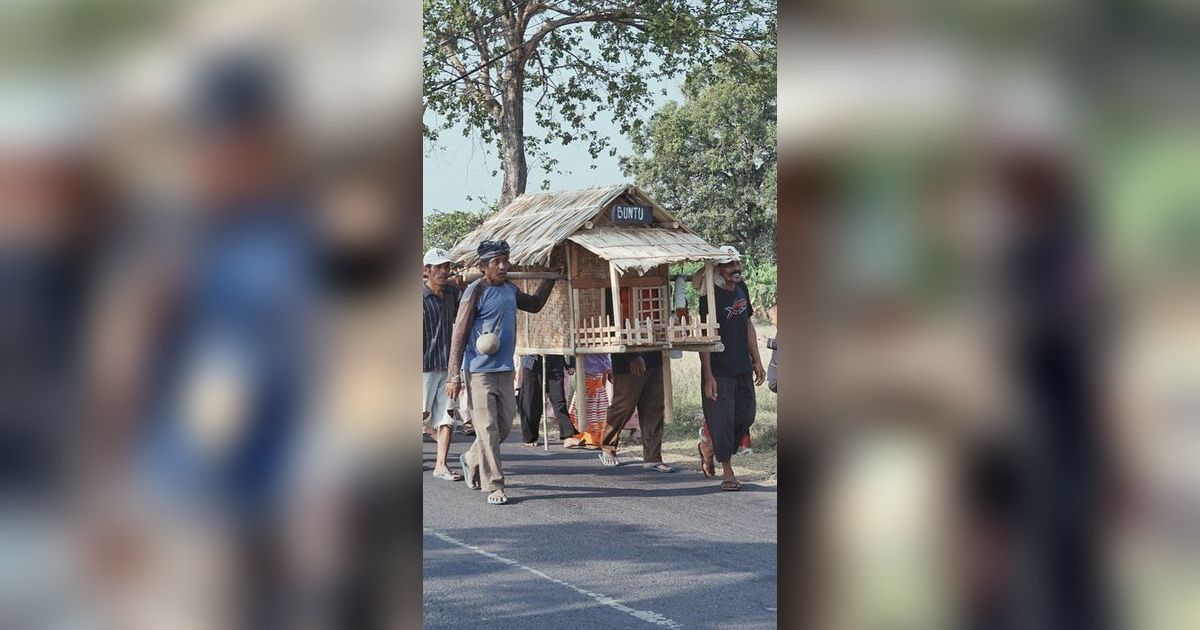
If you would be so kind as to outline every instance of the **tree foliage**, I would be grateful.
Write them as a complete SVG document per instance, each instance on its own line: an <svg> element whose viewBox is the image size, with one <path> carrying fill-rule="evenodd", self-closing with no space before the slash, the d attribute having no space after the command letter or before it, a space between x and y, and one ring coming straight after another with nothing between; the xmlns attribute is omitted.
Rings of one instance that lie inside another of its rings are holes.
<svg viewBox="0 0 1200 630"><path fill-rule="evenodd" d="M714 244L733 244L756 265L775 262L777 150L776 81L776 59L773 49L754 52L740 51L737 56L691 70L684 84L684 103L667 102L650 120L649 124L632 132L631 139L635 154L621 159L622 168L643 189Z"/></svg>
<svg viewBox="0 0 1200 630"><path fill-rule="evenodd" d="M477 133L482 140L498 149L504 181L500 196L501 207L526 190L527 154L546 172L553 172L558 162L550 147L583 144L594 159L610 149L610 140L591 125L600 114L611 117L625 134L638 128L654 97L650 85L655 79L677 76L691 66L709 62L733 49L775 40L775 0L424 0L424 108L438 116L437 123L423 127L426 137L434 142L444 130L459 126L465 134ZM525 109L528 104L541 133L525 135Z"/></svg>
<svg viewBox="0 0 1200 630"><path fill-rule="evenodd" d="M436 247L451 249L469 233L480 225L496 212L495 206L479 211L462 210L432 213L424 218L423 233L423 247L426 252L431 248Z"/></svg>

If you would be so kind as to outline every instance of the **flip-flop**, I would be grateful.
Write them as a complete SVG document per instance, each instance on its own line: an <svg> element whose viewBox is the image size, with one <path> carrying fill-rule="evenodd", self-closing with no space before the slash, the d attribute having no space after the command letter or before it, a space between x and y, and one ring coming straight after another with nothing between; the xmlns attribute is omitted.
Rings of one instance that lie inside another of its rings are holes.
<svg viewBox="0 0 1200 630"><path fill-rule="evenodd" d="M490 505L502 505L508 502L507 496L501 491L496 491L488 495L487 502Z"/></svg>
<svg viewBox="0 0 1200 630"><path fill-rule="evenodd" d="M727 491L741 491L741 486L740 482L734 481L722 481L720 486L722 490Z"/></svg>
<svg viewBox="0 0 1200 630"><path fill-rule="evenodd" d="M676 469L662 462L643 463L643 469L663 473L673 473Z"/></svg>
<svg viewBox="0 0 1200 630"><path fill-rule="evenodd" d="M601 462L604 466L608 466L612 467L620 465L619 459L614 455L608 453L604 451L600 451L599 458Z"/></svg>
<svg viewBox="0 0 1200 630"><path fill-rule="evenodd" d="M448 469L443 470L438 472L434 472L432 476L436 478L454 482L461 481L463 480L463 476L459 473Z"/></svg>
<svg viewBox="0 0 1200 630"><path fill-rule="evenodd" d="M481 488L480 484L473 483L470 478L470 472L466 462L466 453L460 454L459 460L462 472L462 478L471 489L477 490Z"/></svg>

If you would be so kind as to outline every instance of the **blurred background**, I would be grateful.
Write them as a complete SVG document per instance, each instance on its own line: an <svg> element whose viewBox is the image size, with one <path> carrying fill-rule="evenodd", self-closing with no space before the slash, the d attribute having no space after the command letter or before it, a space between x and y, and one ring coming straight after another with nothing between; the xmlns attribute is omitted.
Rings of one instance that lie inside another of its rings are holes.
<svg viewBox="0 0 1200 630"><path fill-rule="evenodd" d="M779 246L780 319L779 480L784 494L781 589L794 595L780 612L783 626L837 629L1084 628L1182 629L1200 627L1199 469L1196 462L1200 285L1200 134L1196 64L1200 8L1167 0L1121 3L831 0L781 4ZM0 487L0 628L405 627L419 619L416 435L404 430L416 392L415 291L391 270L416 267L420 161L417 3L375 1L7 0L0 4Z"/></svg>
<svg viewBox="0 0 1200 630"><path fill-rule="evenodd" d="M406 285L397 269L417 267L419 236L406 225L420 214L419 4L406 2L308 1L19 0L0 4L0 551L0 628L388 628L419 625L419 531L416 423L416 284Z"/></svg>
<svg viewBox="0 0 1200 630"><path fill-rule="evenodd" d="M1196 38L1199 14L1188 2L844 2L781 3L779 249L781 311L780 480L790 496L781 535L782 589L805 595L786 614L790 628L1191 628L1200 623L1194 592L1200 572L1196 547L1197 468L1194 463L1197 378L1196 326L1198 193Z"/></svg>

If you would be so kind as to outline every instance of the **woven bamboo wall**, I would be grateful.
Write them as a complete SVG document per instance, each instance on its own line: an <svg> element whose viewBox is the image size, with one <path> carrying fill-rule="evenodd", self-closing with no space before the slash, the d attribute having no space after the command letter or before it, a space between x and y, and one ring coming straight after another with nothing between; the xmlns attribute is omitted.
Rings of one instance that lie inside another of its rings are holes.
<svg viewBox="0 0 1200 630"><path fill-rule="evenodd" d="M578 322L588 322L590 318L601 318L605 315L604 288L585 288L591 286L610 287L609 263L595 254L573 243L569 246L574 247L576 288L578 289L579 310L578 317Z"/></svg>
<svg viewBox="0 0 1200 630"><path fill-rule="evenodd" d="M595 254L573 243L569 246L575 249L575 260L577 267L575 277L582 280L592 280L601 282L604 286L608 286L609 280L609 263Z"/></svg>
<svg viewBox="0 0 1200 630"><path fill-rule="evenodd" d="M604 289L579 289L579 301L581 322L593 317L600 318L605 315L604 293Z"/></svg>
<svg viewBox="0 0 1200 630"><path fill-rule="evenodd" d="M565 353L571 351L570 338L570 295L567 282L560 280L556 284L547 303L539 313L534 314L518 311L517 344L519 353L522 349L555 350ZM517 280L513 282L525 293L533 294L541 282L540 280ZM551 269L561 264L565 270L566 259L564 246L559 246L551 256ZM514 271L547 271L544 268L513 268Z"/></svg>

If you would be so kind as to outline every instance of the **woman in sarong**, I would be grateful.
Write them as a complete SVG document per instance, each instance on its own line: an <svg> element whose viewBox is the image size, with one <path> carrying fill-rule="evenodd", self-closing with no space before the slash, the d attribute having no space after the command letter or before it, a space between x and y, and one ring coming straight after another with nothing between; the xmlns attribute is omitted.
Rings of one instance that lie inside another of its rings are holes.
<svg viewBox="0 0 1200 630"><path fill-rule="evenodd" d="M585 382L585 401L583 419L579 417L577 410L580 392L575 391L570 408L570 416L576 427L580 429L582 434L563 443L568 448L598 448L604 430L609 397L606 386L611 379L611 357L607 354L586 354L584 358Z"/></svg>

